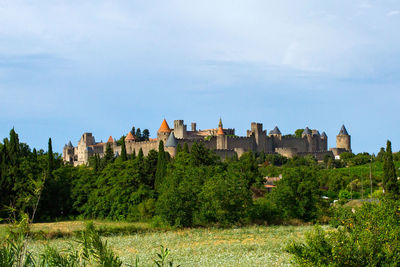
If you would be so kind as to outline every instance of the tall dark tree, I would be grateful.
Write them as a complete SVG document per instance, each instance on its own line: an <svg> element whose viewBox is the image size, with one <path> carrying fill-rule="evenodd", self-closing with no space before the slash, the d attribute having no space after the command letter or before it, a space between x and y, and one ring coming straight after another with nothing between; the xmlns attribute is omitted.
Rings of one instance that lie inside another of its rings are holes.
<svg viewBox="0 0 400 267"><path fill-rule="evenodd" d="M142 148L140 148L140 149L137 156L139 159L139 160L143 160L144 156L144 154Z"/></svg>
<svg viewBox="0 0 400 267"><path fill-rule="evenodd" d="M134 137L136 133L136 130L134 126L133 126L130 132L131 132L131 133Z"/></svg>
<svg viewBox="0 0 400 267"><path fill-rule="evenodd" d="M51 176L55 166L54 165L54 157L52 147L52 140L53 139L49 138L48 145L47 162L47 177L49 177Z"/></svg>
<svg viewBox="0 0 400 267"><path fill-rule="evenodd" d="M137 140L141 141L142 139L142 135L140 127L139 129L138 127L135 134L136 140Z"/></svg>
<svg viewBox="0 0 400 267"><path fill-rule="evenodd" d="M383 174L383 185L385 192L386 195L390 198L398 199L399 197L400 190L399 189L399 185L397 180L396 169L393 161L393 157L391 145L391 143L388 139L387 143L386 152L384 159Z"/></svg>
<svg viewBox="0 0 400 267"><path fill-rule="evenodd" d="M183 150L185 153L189 153L189 148L187 143L185 141L184 145Z"/></svg>
<svg viewBox="0 0 400 267"><path fill-rule="evenodd" d="M164 148L164 144L162 140L159 143L158 156L156 173L155 178L155 189L158 190L160 189L160 185L161 185L164 179L166 172L166 160Z"/></svg>
<svg viewBox="0 0 400 267"><path fill-rule="evenodd" d="M142 135L143 142L144 141L148 141L150 136L150 133L148 129L144 129Z"/></svg>
<svg viewBox="0 0 400 267"><path fill-rule="evenodd" d="M176 154L177 154L181 152L182 152L182 148L181 144L178 144L176 150Z"/></svg>
<svg viewBox="0 0 400 267"><path fill-rule="evenodd" d="M136 150L134 149L130 157L132 161L133 160L136 158Z"/></svg>
<svg viewBox="0 0 400 267"><path fill-rule="evenodd" d="M106 147L106 151L105 153L104 160L103 158L104 164L102 165L106 166L109 163L113 161L114 156L114 152L113 151L112 145L111 143L107 143Z"/></svg>
<svg viewBox="0 0 400 267"><path fill-rule="evenodd" d="M125 141L123 141L121 145L121 159L122 161L126 161L127 159L127 154Z"/></svg>

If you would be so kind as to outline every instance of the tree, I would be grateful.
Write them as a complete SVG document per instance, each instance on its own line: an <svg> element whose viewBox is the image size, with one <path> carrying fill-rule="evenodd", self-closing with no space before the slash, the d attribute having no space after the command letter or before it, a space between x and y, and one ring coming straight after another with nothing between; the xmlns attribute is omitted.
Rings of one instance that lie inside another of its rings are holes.
<svg viewBox="0 0 400 267"><path fill-rule="evenodd" d="M144 154L142 149L141 147L138 153L138 156L136 156L140 159L138 160L143 160Z"/></svg>
<svg viewBox="0 0 400 267"><path fill-rule="evenodd" d="M164 179L166 172L166 160L164 148L164 144L162 140L160 140L159 145L158 154L157 167L155 179L155 189L158 190L160 189L160 185L161 185Z"/></svg>
<svg viewBox="0 0 400 267"><path fill-rule="evenodd" d="M123 141L121 145L121 159L122 161L126 161L127 159L127 154L125 141Z"/></svg>
<svg viewBox="0 0 400 267"><path fill-rule="evenodd" d="M399 185L397 179L396 171L395 166L393 160L392 150L391 145L391 143L388 139L387 143L386 152L384 159L383 174L383 185L385 192L385 193L389 198L398 199L399 197L400 190L399 189Z"/></svg>
<svg viewBox="0 0 400 267"><path fill-rule="evenodd" d="M185 153L189 153L189 148L187 143L185 141L184 145L183 150Z"/></svg>
<svg viewBox="0 0 400 267"><path fill-rule="evenodd" d="M104 162L103 166L105 167L108 163L112 162L114 158L114 154L113 149L111 143L107 143L106 148L106 149L103 161Z"/></svg>
<svg viewBox="0 0 400 267"><path fill-rule="evenodd" d="M142 134L142 138L143 140L141 141L148 141L150 136L150 133L148 129L144 129Z"/></svg>
<svg viewBox="0 0 400 267"><path fill-rule="evenodd" d="M295 136L299 138L301 138L304 131L304 129L297 129L295 132Z"/></svg>
<svg viewBox="0 0 400 267"><path fill-rule="evenodd" d="M135 134L136 140L141 141L142 139L141 129L139 128L138 127Z"/></svg>
<svg viewBox="0 0 400 267"><path fill-rule="evenodd" d="M52 174L53 169L54 171L54 157L52 149L52 142L51 138L49 138L48 145L48 149L47 158L48 156L47 163L47 177L50 177Z"/></svg>

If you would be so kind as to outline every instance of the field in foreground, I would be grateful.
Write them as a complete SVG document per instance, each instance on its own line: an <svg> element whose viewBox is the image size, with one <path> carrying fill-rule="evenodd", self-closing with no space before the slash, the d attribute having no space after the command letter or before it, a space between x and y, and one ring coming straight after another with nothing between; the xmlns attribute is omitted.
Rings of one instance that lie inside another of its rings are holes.
<svg viewBox="0 0 400 267"><path fill-rule="evenodd" d="M115 235L103 237L126 264L133 263L137 255L144 266L151 266L161 244L171 250L170 258L182 266L291 266L291 256L284 252L284 248L288 242L302 240L306 232L311 230L313 226L251 226L227 229L205 228L184 229L167 231L152 231L144 224L138 225L132 225L143 230L133 234ZM50 231L64 231L77 230L83 228L84 222L62 222L50 224L35 224L33 229ZM30 243L30 248L36 253L41 252L46 244L62 249L67 247L73 241L73 237L48 240L37 240ZM118 223L94 222L98 226L103 226L120 228L133 226L128 223Z"/></svg>

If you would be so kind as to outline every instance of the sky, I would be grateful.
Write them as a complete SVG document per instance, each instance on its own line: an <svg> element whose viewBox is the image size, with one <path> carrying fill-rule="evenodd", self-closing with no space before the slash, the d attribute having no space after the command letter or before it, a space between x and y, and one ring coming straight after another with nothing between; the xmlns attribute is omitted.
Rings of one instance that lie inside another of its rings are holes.
<svg viewBox="0 0 400 267"><path fill-rule="evenodd" d="M327 133L330 147L335 147L335 138L343 123L352 137L352 148L355 153L364 152L377 153L389 138L392 142L394 151L400 151L400 4L399 0L272 1L238 0L166 1L76 1L44 0L38 1L0 0L0 138L6 137L13 126L22 140L32 147L47 149L48 137L52 138L54 150L59 152L70 139L75 146L83 132L92 132L97 141L107 140L110 135L117 138L127 133L133 125L142 129L148 128L153 138L164 117L173 127L173 120L183 119L190 129L190 122L196 122L199 129L216 128L221 117L225 128L236 128L236 135L244 135L252 122L262 122L267 132L277 125L284 134L290 134L299 128L310 127Z"/></svg>

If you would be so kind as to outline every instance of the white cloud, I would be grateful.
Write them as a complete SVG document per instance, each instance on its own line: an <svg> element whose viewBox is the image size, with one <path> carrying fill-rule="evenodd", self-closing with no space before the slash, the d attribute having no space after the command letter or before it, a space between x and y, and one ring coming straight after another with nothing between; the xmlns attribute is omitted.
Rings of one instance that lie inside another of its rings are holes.
<svg viewBox="0 0 400 267"><path fill-rule="evenodd" d="M387 13L387 15L388 17L395 16L400 14L400 11L398 10L393 10Z"/></svg>

